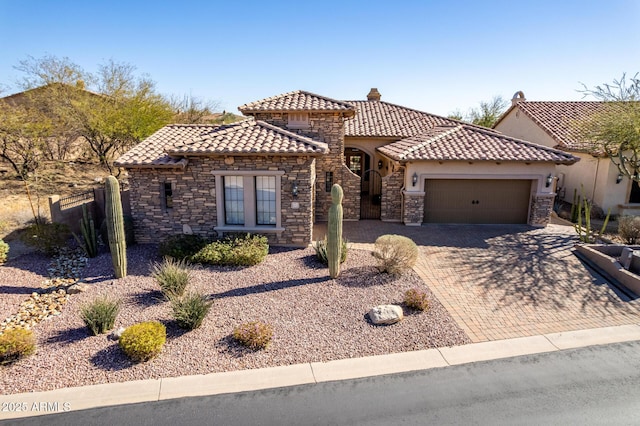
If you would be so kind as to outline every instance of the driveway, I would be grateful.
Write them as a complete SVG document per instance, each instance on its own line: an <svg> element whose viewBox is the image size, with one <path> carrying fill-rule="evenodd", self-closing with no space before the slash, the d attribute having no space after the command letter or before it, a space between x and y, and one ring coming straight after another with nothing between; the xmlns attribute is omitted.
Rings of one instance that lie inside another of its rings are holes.
<svg viewBox="0 0 640 426"><path fill-rule="evenodd" d="M573 244L578 240L572 227L551 224L544 228L534 228L523 225L438 225L432 224L415 227L377 221L344 222L343 231L345 238L354 243L372 243L381 234L400 234L410 237L420 246L422 255L415 269L457 322L474 342L503 339L582 329L640 323L640 299L630 299L580 261L573 253ZM314 239L324 235L327 224L317 224L314 228Z"/></svg>

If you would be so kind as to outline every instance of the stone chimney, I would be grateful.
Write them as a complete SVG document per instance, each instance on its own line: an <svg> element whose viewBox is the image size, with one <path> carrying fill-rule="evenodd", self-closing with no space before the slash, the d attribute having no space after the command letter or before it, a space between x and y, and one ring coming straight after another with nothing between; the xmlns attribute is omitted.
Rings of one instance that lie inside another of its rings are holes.
<svg viewBox="0 0 640 426"><path fill-rule="evenodd" d="M512 106L515 106L517 103L526 101L526 99L523 92L521 91L517 91L513 96L512 101L511 99Z"/></svg>
<svg viewBox="0 0 640 426"><path fill-rule="evenodd" d="M381 97L381 95L378 90L377 88L371 88L371 89L367 96L368 101L380 101Z"/></svg>

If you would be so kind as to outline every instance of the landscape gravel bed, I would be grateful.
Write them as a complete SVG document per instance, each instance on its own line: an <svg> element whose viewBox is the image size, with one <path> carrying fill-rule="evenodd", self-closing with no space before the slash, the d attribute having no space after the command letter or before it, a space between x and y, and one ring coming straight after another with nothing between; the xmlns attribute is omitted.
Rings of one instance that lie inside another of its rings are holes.
<svg viewBox="0 0 640 426"><path fill-rule="evenodd" d="M13 364L0 367L0 394L8 394L94 384L229 371L358 357L465 344L471 342L416 273L411 270L399 278L379 273L375 267L376 261L368 251L351 250L338 278L330 280L327 268L318 261L312 248L300 249L272 248L264 263L251 267L197 267L193 274L190 288L205 292L215 302L201 328L187 332L177 327L172 319L170 305L164 300L154 279L149 276L151 262L160 260L154 245L137 245L128 249L129 276L114 280L109 252L88 261L82 280L91 286L86 292L70 296L62 313L33 327L38 343L37 354ZM132 364L108 335L91 336L79 316L79 307L100 295L108 295L122 300L122 307L114 327L126 327L140 321L157 320L167 325L167 342L159 357L144 363ZM6 317L47 278L47 258L29 253L0 267L0 314ZM404 291L417 286L429 294L430 304L428 312L420 313L404 307L405 320L391 326L374 326L365 318L369 309L377 304L402 303ZM274 330L273 342L266 350L253 352L235 343L230 336L235 326L254 319L271 324Z"/></svg>

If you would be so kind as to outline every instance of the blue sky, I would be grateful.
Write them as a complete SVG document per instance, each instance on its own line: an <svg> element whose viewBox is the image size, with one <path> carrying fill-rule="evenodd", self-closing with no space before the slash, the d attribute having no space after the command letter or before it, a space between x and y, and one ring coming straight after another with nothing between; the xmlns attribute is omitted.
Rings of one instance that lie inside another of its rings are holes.
<svg viewBox="0 0 640 426"><path fill-rule="evenodd" d="M64 1L0 0L0 83L17 91L16 81L21 74L12 67L29 55L38 58L48 54L69 58L90 72L107 59L131 63L155 80L159 91L166 94L188 94L220 102L221 108L233 111L241 104L299 88L338 99L364 99L371 86L379 88L383 100L442 115L457 109L464 111L498 94L507 99L521 89L529 100L581 100L579 81L591 86L614 80L624 72L634 74L640 70L640 0L588 1L374 1L224 1Z"/></svg>

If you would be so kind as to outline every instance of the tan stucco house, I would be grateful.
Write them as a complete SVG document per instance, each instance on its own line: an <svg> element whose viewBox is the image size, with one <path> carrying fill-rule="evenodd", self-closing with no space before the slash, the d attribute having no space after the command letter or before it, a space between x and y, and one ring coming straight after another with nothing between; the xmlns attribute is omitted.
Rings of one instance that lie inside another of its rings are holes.
<svg viewBox="0 0 640 426"><path fill-rule="evenodd" d="M590 199L605 212L610 208L613 215L627 215L640 214L640 188L637 183L620 174L616 166L609 158L602 154L595 153L585 141L581 139L578 123L602 111L608 107L607 103L595 101L527 101L522 92L516 92L512 100L512 105L501 117L495 125L494 129L511 136L531 141L537 144L562 150L580 158L579 162L569 167L564 164L559 164L556 169L558 195L562 200L572 203L575 189L579 195L583 186L584 196Z"/></svg>
<svg viewBox="0 0 640 426"><path fill-rule="evenodd" d="M571 154L502 134L496 131L381 101L380 92L372 88L366 100L340 101L304 91L294 91L243 105L238 109L248 118L241 122L224 126L201 125L173 125L165 126L118 159L116 165L128 169L132 212L138 242L157 241L170 234L191 233L210 235L241 231L261 233L267 236L271 244L305 246L311 242L313 222L327 220L331 185L341 184L345 193L343 204L345 221L370 220L401 222L409 226L418 226L424 223L519 223L541 226L547 225L555 194L552 183L556 165L570 165L579 160Z"/></svg>

